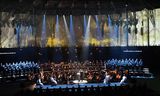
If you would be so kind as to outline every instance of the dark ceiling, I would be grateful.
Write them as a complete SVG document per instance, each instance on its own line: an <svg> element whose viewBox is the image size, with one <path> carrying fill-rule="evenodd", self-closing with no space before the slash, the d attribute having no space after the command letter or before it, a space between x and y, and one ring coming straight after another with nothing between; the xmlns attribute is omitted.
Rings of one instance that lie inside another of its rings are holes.
<svg viewBox="0 0 160 96"><path fill-rule="evenodd" d="M31 13L40 14L44 13L51 14L98 14L115 13L124 12L127 10L134 11L141 10L145 8L150 9L160 8L160 0L1 0L0 3L0 11L14 12L17 13Z"/></svg>

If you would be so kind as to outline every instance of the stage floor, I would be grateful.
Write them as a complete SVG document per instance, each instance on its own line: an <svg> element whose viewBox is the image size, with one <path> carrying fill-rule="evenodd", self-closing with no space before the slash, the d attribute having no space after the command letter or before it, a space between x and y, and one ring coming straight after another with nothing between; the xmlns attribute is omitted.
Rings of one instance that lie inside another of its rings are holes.
<svg viewBox="0 0 160 96"><path fill-rule="evenodd" d="M77 88L81 87L79 88L90 87L102 87L113 86L123 86L128 84L126 83L122 85L119 84L121 83L117 82L113 82L109 84L99 83L92 83L78 84L70 84L56 85L42 85L44 86L37 85L36 88L49 89L56 89L63 88L61 89L70 88Z"/></svg>

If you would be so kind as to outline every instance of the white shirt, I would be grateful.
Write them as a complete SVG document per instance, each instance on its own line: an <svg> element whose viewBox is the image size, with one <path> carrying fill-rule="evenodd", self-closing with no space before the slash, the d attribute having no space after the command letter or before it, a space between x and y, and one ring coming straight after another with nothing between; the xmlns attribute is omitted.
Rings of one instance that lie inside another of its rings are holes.
<svg viewBox="0 0 160 96"><path fill-rule="evenodd" d="M125 76L123 76L120 82L120 84L123 84L127 79L127 77Z"/></svg>
<svg viewBox="0 0 160 96"><path fill-rule="evenodd" d="M39 84L42 86L43 86L43 82L42 84L41 79L38 79L37 82Z"/></svg>
<svg viewBox="0 0 160 96"><path fill-rule="evenodd" d="M109 82L110 78L110 75L106 75L103 83L105 83L105 84Z"/></svg>
<svg viewBox="0 0 160 96"><path fill-rule="evenodd" d="M52 77L50 77L51 82L55 84L57 84L57 81Z"/></svg>

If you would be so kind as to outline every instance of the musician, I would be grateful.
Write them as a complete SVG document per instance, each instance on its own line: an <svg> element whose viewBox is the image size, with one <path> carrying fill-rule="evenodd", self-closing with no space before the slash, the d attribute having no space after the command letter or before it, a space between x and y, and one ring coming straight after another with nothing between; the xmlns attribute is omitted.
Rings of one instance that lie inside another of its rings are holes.
<svg viewBox="0 0 160 96"><path fill-rule="evenodd" d="M96 73L96 83L100 83L101 81L101 77L99 73Z"/></svg>
<svg viewBox="0 0 160 96"><path fill-rule="evenodd" d="M125 83L127 79L126 75L124 73L120 82L120 85Z"/></svg>
<svg viewBox="0 0 160 96"><path fill-rule="evenodd" d="M90 84L91 83L93 79L93 75L90 71L87 76L87 80Z"/></svg>
<svg viewBox="0 0 160 96"><path fill-rule="evenodd" d="M115 82L120 81L121 77L120 73L117 73L116 76L115 81L117 81Z"/></svg>
<svg viewBox="0 0 160 96"><path fill-rule="evenodd" d="M109 82L111 79L111 77L108 73L107 71L105 74L105 79L104 77L103 83L105 84L109 83Z"/></svg>
<svg viewBox="0 0 160 96"><path fill-rule="evenodd" d="M49 78L52 85L57 85L58 84L56 80L55 76L54 76L51 74Z"/></svg>
<svg viewBox="0 0 160 96"><path fill-rule="evenodd" d="M80 80L83 80L84 78L84 73L82 69L80 69Z"/></svg>
<svg viewBox="0 0 160 96"><path fill-rule="evenodd" d="M42 83L42 79L40 75L38 75L37 84L43 86L45 84Z"/></svg>
<svg viewBox="0 0 160 96"><path fill-rule="evenodd" d="M84 74L82 69L81 68L77 74L78 78L79 81L84 79Z"/></svg>
<svg viewBox="0 0 160 96"><path fill-rule="evenodd" d="M77 78L80 82L80 72L77 72Z"/></svg>

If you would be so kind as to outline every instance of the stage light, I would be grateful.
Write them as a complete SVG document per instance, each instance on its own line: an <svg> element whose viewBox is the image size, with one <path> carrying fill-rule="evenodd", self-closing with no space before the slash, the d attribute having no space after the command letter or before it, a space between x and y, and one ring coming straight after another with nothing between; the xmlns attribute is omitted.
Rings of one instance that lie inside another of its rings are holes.
<svg viewBox="0 0 160 96"><path fill-rule="evenodd" d="M63 14L64 25L65 23L65 30L69 41L68 45L69 47L69 51L70 55L69 53L69 58L75 60L76 58L75 59L76 55L75 51L73 51L76 44L75 43L75 37L73 27L73 19L71 14L70 17L70 30L68 29L67 20L66 22L66 18Z"/></svg>
<svg viewBox="0 0 160 96"><path fill-rule="evenodd" d="M18 24L17 23L15 30L16 28L16 33L17 43L17 47L20 47L20 31L21 27L20 26L22 25Z"/></svg>
<svg viewBox="0 0 160 96"><path fill-rule="evenodd" d="M75 35L74 28L73 24L74 26L73 21L73 17L74 16L70 15L70 31L71 39L73 44L70 44L74 46L76 45L75 40L76 40Z"/></svg>
<svg viewBox="0 0 160 96"><path fill-rule="evenodd" d="M55 38L56 40L60 40L59 27L59 15L56 15L56 23L55 34ZM59 42L54 42L55 44L55 46L60 47L61 44L57 43Z"/></svg>
<svg viewBox="0 0 160 96"><path fill-rule="evenodd" d="M45 14L43 15L42 28L41 41L41 47L45 47L46 45L46 15Z"/></svg>
<svg viewBox="0 0 160 96"><path fill-rule="evenodd" d="M100 30L100 26L99 22L98 17L99 16L95 15L96 23L97 33L96 31L97 35L96 33L96 39L98 40L102 40L102 31Z"/></svg>
<svg viewBox="0 0 160 96"><path fill-rule="evenodd" d="M84 45L85 46L89 46L89 42L90 36L89 37L90 30L90 26L91 16L89 15L87 27L85 32Z"/></svg>
<svg viewBox="0 0 160 96"><path fill-rule="evenodd" d="M87 23L86 19L86 15L84 15L83 18L84 25L83 23L84 27L84 30L83 35L85 38L86 30Z"/></svg>
<svg viewBox="0 0 160 96"><path fill-rule="evenodd" d="M113 20L112 22L111 17L112 16L108 15L108 21L109 33L109 38L112 40L110 41L111 43L109 44L114 44L112 42L114 39L114 34L112 26L114 26L112 24ZM111 45L111 46L112 46L113 45Z"/></svg>
<svg viewBox="0 0 160 96"><path fill-rule="evenodd" d="M65 29L67 36L67 37L69 41L68 47L69 46L73 46L70 44L73 44L71 38L68 27L65 15L63 15L63 18Z"/></svg>
<svg viewBox="0 0 160 96"><path fill-rule="evenodd" d="M31 24L28 29L28 33L26 34L28 34L27 43L28 46L31 46L31 44L28 44L31 39L30 39L32 36L32 32L33 32Z"/></svg>
<svg viewBox="0 0 160 96"><path fill-rule="evenodd" d="M82 16L85 18L83 18L84 20L84 42L82 50L82 59L84 60L88 59L89 49L89 39L90 27L90 23L91 17L89 14L88 22L87 24L86 15Z"/></svg>

